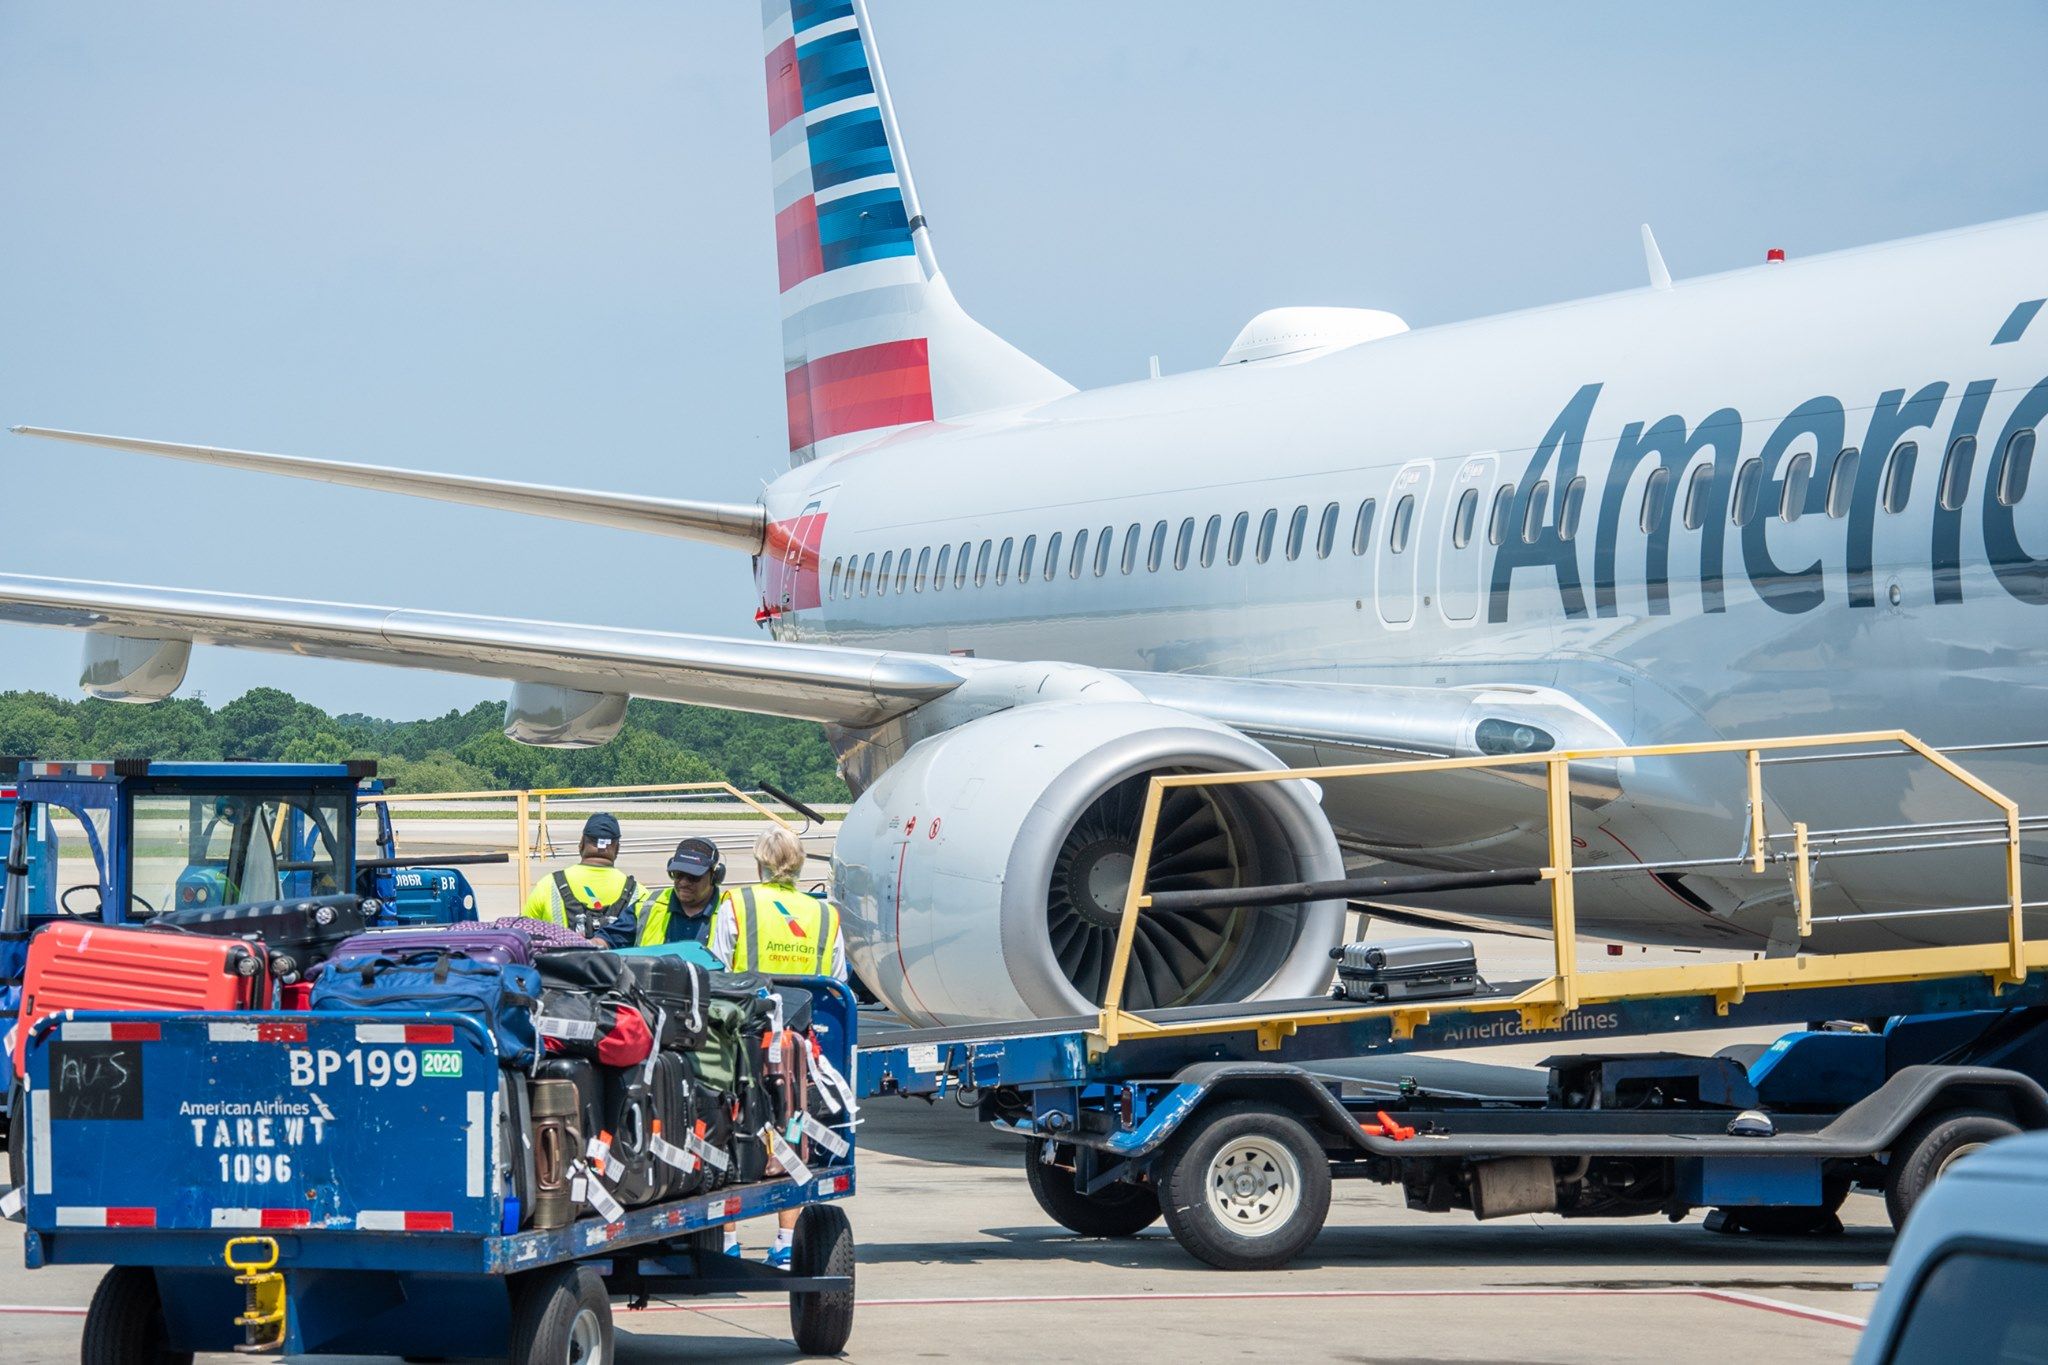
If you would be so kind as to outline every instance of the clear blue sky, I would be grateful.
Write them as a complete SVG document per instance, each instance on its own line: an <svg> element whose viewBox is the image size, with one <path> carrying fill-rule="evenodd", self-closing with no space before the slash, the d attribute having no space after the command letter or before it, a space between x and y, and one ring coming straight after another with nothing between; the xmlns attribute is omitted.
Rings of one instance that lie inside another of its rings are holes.
<svg viewBox="0 0 2048 1365"><path fill-rule="evenodd" d="M21 422L672 495L747 500L785 461L758 7L753 3L96 3L8 0L0 16L0 425ZM1081 386L1212 363L1251 313L1285 303L1389 307L1417 326L1641 284L1637 223L1649 220L1679 276L1759 261L1768 246L1808 253L2048 208L2048 141L2037 136L2048 8L2037 4L1445 6L871 2L879 39L939 258L969 311ZM674 542L1 437L0 569L731 634L753 633L746 561ZM189 682L217 703L262 682L334 708L413 717L492 695L488 684L423 674L202 650ZM77 640L58 632L0 628L0 686L73 693Z"/></svg>

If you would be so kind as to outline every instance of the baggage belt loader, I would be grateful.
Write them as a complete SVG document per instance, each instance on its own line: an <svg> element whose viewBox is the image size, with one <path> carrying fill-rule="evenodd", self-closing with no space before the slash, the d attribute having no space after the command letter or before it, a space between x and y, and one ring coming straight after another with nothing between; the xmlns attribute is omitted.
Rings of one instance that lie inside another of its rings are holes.
<svg viewBox="0 0 2048 1365"><path fill-rule="evenodd" d="M1328 886L1143 894L1144 833L1105 1004L1098 1014L1026 1024L871 1033L857 1082L863 1093L952 1098L1018 1141L1033 1194L1052 1219L1083 1236L1129 1236L1163 1217L1186 1251L1223 1269L1285 1265L1319 1234L1336 1177L1400 1185L1411 1208L1495 1217L1538 1211L1573 1216L1685 1215L1709 1207L1708 1227L1724 1232L1827 1232L1852 1187L1883 1193L1895 1226L1946 1166L2000 1136L2048 1125L2048 942L2026 938L2019 884L2019 813L1965 774L1960 779L1993 802L2010 894L2003 904L1933 912L1985 914L2003 931L1998 941L1964 946L1596 971L1577 968L1566 782L1573 761L1641 750L1543 756L1553 818L1548 867L1354 880ZM1337 997L1129 1012L1118 1007L1136 916L1194 896L1236 895L1243 903L1338 894L1361 899L1518 879L1551 887L1557 974L1537 981L1487 984L1459 939L1343 947ZM1572 1051L1595 1040L1762 1026L1790 1026L1773 1044L1730 1046L1710 1056ZM1772 748L1830 745L1846 757L1933 754L1908 735L1888 733L1684 747L1687 752L1747 752L1753 794ZM1756 799L1742 863L1784 862L1802 930L1810 923L1812 837L1799 825L1776 853ZM1437 1054L1556 1038L1542 1069L1496 1067ZM1165 785L1369 775L1421 764L1153 780L1146 829ZM1927 846L1924 832L1900 829L1901 850Z"/></svg>
<svg viewBox="0 0 2048 1365"><path fill-rule="evenodd" d="M528 1362L612 1359L612 1303L766 1291L790 1296L792 1333L803 1352L836 1354L852 1331L854 1246L840 1201L856 1191L851 1115L832 1125L833 1140L781 1174L630 1208L579 1189L575 1217L559 1227L528 1226L538 1190L525 1073L502 1067L494 1039L465 1015L280 1011L253 1013L72 1013L38 1021L29 1040L25 1178L26 1264L109 1264L84 1322L82 1360L101 1365L201 1351L492 1357ZM796 1207L802 1210L787 1272L721 1254L725 1225ZM813 997L819 1046L843 1075L853 1073L855 1001L839 982L799 979Z"/></svg>

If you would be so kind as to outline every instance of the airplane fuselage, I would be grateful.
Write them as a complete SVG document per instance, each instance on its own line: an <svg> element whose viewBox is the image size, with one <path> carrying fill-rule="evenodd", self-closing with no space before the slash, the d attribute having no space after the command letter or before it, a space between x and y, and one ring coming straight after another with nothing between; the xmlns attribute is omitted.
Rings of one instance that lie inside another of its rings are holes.
<svg viewBox="0 0 2048 1365"><path fill-rule="evenodd" d="M790 472L767 492L768 513L785 534L762 559L763 593L779 638L1142 670L1358 684L1544 686L1566 693L1632 743L1903 727L1938 745L2040 740L2048 682L2048 490L2026 488L2034 430L2048 423L2048 322L2033 318L2048 287L2048 217L2037 217L1387 338L1298 361L1265 361L1099 390L982 418L914 427ZM1593 836L1592 860L1702 855L1696 839L1730 815L1730 802L1679 775L1646 770ZM1980 813L1920 774L1863 763L1850 784L1837 765L1782 769L1772 780L1780 806L1824 802L1830 824L1870 824ZM1661 913L1679 936L1758 894L1741 880L1607 878L1588 900L1593 918ZM1829 887L1862 908L1929 903L1934 888L1893 860L1843 860ZM2024 752L1975 764L2028 807L2039 806L2047 771ZM1981 858L1932 860L1942 899L1976 884ZM1525 897L1475 897L1478 908L1527 908ZM1333 757L1320 748L1283 755L1294 764Z"/></svg>

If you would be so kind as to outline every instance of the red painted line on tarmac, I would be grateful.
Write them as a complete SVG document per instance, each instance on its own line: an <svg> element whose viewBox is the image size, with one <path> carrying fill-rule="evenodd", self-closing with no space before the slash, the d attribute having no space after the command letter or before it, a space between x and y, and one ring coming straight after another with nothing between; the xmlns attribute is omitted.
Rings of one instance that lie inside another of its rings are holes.
<svg viewBox="0 0 2048 1365"><path fill-rule="evenodd" d="M1756 1295L1703 1287L1623 1289L1531 1286L1484 1289L1233 1291L1050 1295L932 1297L858 1300L858 1308L874 1308L1203 1301L1389 1299L1518 1297L1694 1297L1860 1330L1867 1324L1864 1319ZM719 1304L662 1304L643 1311L708 1312L782 1308L782 1303L750 1301Z"/></svg>
<svg viewBox="0 0 2048 1365"><path fill-rule="evenodd" d="M871 1309L958 1306L1214 1301L1388 1299L1522 1297L1694 1297L1860 1331L1867 1324L1864 1319L1758 1295L1706 1287L1621 1289L1534 1286L1467 1290L1450 1289L1241 1291L892 1298L858 1300L858 1307ZM784 1302L751 1300L695 1304L664 1303L636 1311L712 1313L785 1309ZM54 1305L0 1305L0 1315L85 1316L86 1308Z"/></svg>

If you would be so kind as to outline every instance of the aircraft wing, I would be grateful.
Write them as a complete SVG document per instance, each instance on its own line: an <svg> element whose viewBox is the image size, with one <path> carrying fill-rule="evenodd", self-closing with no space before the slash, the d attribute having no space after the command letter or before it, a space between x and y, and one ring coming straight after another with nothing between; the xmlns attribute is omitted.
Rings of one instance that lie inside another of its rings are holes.
<svg viewBox="0 0 2048 1365"><path fill-rule="evenodd" d="M945 694L962 683L963 673L935 656L535 621L0 574L0 621L77 629L133 638L174 640L542 683L853 726L871 726Z"/></svg>
<svg viewBox="0 0 2048 1365"><path fill-rule="evenodd" d="M16 425L15 433L204 464L279 475L670 536L759 553L764 542L765 514L759 505L717 503L604 492L346 462Z"/></svg>
<svg viewBox="0 0 2048 1365"><path fill-rule="evenodd" d="M0 574L0 621L91 631L111 648L138 641L145 656L160 641L188 642L432 670L782 716L858 728L872 727L949 694L995 660L698 635ZM1259 740L1292 767L1508 751L1520 742L1536 757L1552 749L1614 745L1620 737L1569 698L1550 689L1523 687L1398 687L1129 672L1117 675L1152 701L1214 719ZM1398 803L1347 784L1326 796L1334 814L1356 794L1371 804L1344 817L1347 829L1374 832L1377 847L1430 846L1490 836L1541 816L1528 790L1540 778L1540 765L1509 771L1466 770L1402 778ZM1586 764L1574 766L1574 794L1595 806L1619 794L1619 774L1610 766ZM166 695L183 675L183 655L157 689L104 692L136 699Z"/></svg>

